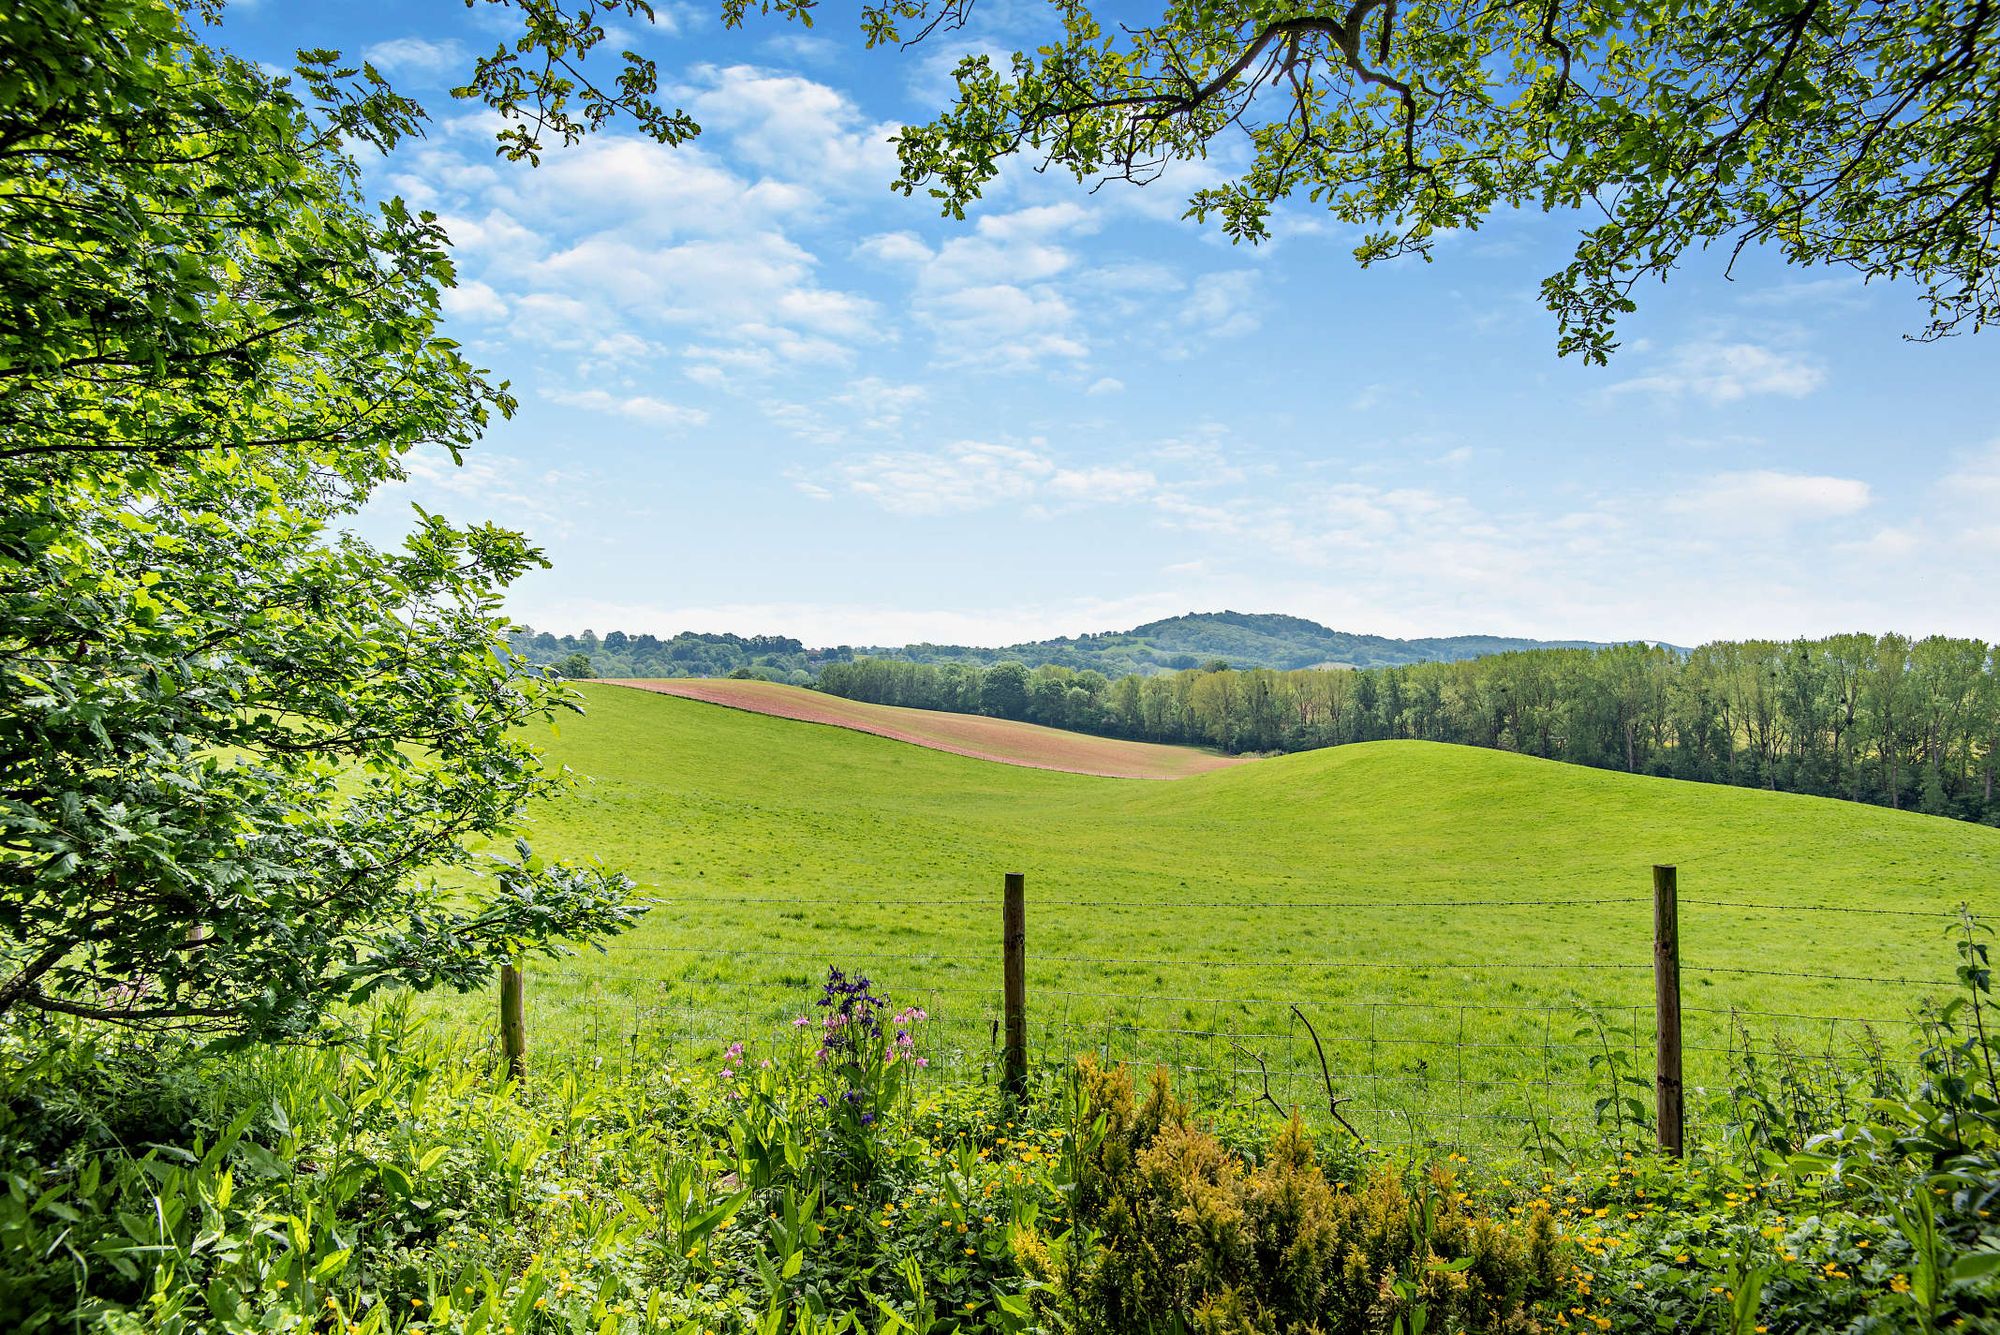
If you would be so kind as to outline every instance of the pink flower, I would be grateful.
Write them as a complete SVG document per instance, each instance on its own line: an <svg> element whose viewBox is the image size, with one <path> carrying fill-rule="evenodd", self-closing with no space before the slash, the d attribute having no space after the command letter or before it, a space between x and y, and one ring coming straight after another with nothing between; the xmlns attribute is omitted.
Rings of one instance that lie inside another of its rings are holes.
<svg viewBox="0 0 2000 1335"><path fill-rule="evenodd" d="M917 1066L921 1068L927 1067L929 1063L926 1057L919 1056L914 1059Z"/></svg>

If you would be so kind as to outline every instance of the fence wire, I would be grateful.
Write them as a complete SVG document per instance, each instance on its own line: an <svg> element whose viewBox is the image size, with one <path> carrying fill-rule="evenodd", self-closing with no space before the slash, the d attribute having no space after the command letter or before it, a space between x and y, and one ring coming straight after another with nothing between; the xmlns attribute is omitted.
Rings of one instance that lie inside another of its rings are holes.
<svg viewBox="0 0 2000 1335"><path fill-rule="evenodd" d="M1580 958L1231 958L1064 952L1071 917L1060 917L1051 954L1031 935L1026 956L1029 1060L1051 1073L1083 1053L1142 1074L1160 1067L1204 1114L1294 1112L1326 1133L1350 1127L1375 1144L1429 1148L1534 1150L1595 1134L1628 1134L1651 1118L1656 1032L1651 962ZM828 963L864 962L894 1006L914 1004L928 1012L919 1036L929 1064L917 1077L918 1089L998 1082L1002 1065L1001 954L865 948L845 939L808 949L635 941L611 946L610 969L529 990L531 1045L540 1061L647 1061L666 1053L698 1065L732 1043L782 1043L807 1016ZM1854 1073L1880 1061L1885 1042L1910 1033L1920 992L1955 986L1942 978L1748 966L1683 959L1684 1001L1709 978L1780 979L1901 991L1853 1014L1695 1004L1680 1008L1691 1136L1711 1094L1726 1090L1748 1062ZM1535 911L1651 904L1650 896L1611 895L1537 899L1357 900L1029 899L1033 910L1423 910ZM1736 914L1848 914L1949 923L1956 915L1943 912L1685 897L1682 924L1710 928ZM675 902L797 912L848 902L797 897L715 896ZM1443 980L1448 993L1426 999L1372 994L1366 980L1410 975ZM903 908L995 911L993 898L900 899ZM1551 978L1560 998L1505 998L1537 978ZM1154 970L1156 988L1118 988L1118 973ZM1220 984L1227 977L1271 978L1274 985L1235 993ZM1646 914L1633 913L1629 950L1651 937ZM679 961L680 976L657 977L654 962Z"/></svg>

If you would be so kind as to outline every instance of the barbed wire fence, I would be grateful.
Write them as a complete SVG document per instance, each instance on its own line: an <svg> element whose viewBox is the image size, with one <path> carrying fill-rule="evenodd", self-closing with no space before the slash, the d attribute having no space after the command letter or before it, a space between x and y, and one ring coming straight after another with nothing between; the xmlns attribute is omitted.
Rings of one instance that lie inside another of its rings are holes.
<svg viewBox="0 0 2000 1335"><path fill-rule="evenodd" d="M1651 1137L1678 1153L1685 1124L1705 1114L1747 1062L1849 1074L1883 1062L1885 1050L1910 1051L1919 998L1958 986L1938 976L1705 963L1681 957L1679 910L1698 909L1706 925L1727 915L1792 915L1832 922L1901 919L1947 926L1960 915L1941 911L1678 896L1676 869L1658 867L1650 895L1415 900L1404 908L1492 913L1581 909L1652 909L1652 959L1405 960L1150 954L1041 953L1029 932L1008 930L1027 910L1165 915L1196 908L1299 913L1385 909L1382 899L1027 899L1021 877L1008 875L999 906L991 898L947 897L899 901L904 909L989 914L1002 909L995 951L867 951L865 961L899 1005L923 1008L921 1086L1016 1086L1024 1072L1060 1069L1085 1052L1144 1076L1161 1067L1203 1114L1258 1108L1297 1114L1323 1132L1345 1131L1378 1145L1434 1150L1537 1150L1595 1136ZM529 1071L529 1033L539 1062L648 1062L668 1053L698 1061L738 1042L773 1042L790 1033L847 943L803 949L633 943L612 946L618 956L660 977L621 996L553 997L543 1010L518 969L503 970L496 1050L518 1074ZM1896 994L1854 1013L1685 1004L1685 981L1780 980ZM1422 997L1337 994L1357 981L1443 973L1456 979L1585 978L1593 985L1556 1001L1507 1001L1461 992ZM793 914L815 902L798 897L702 896L698 904ZM1148 973L1154 985L1125 991L1118 979Z"/></svg>

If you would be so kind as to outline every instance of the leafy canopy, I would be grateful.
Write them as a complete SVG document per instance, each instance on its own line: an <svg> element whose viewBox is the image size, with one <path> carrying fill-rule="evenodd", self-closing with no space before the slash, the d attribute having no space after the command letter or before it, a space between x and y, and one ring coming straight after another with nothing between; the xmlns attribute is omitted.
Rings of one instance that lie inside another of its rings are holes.
<svg viewBox="0 0 2000 1335"><path fill-rule="evenodd" d="M1923 338L1978 328L2000 312L1995 190L2000 174L2000 7L1983 0L1891 4L1875 0L1446 0L1315 5L1175 0L1144 26L1104 26L1086 5L1058 0L1062 38L999 67L979 56L958 65L956 102L936 120L902 135L900 188L929 190L954 215L978 195L1007 155L1026 151L1079 177L1148 178L1173 162L1217 156L1242 166L1191 196L1188 210L1243 240L1264 237L1277 201L1299 195L1368 232L1355 254L1364 264L1411 253L1429 258L1439 236L1513 207L1582 210L1589 219L1572 260L1541 288L1559 323L1559 349L1602 363L1641 278L1665 276L1692 248L1773 245L1791 263L1847 265L1868 277L1911 277L1923 287L1930 314ZM963 21L971 0L893 0L891 26Z"/></svg>
<svg viewBox="0 0 2000 1335"><path fill-rule="evenodd" d="M1365 264L1411 254L1430 259L1439 237L1515 207L1582 212L1587 221L1572 260L1541 287L1558 320L1560 352L1603 363L1640 280L1665 277L1692 249L1772 246L1792 264L1848 266L1868 278L1912 278L1929 308L1920 339L1976 330L2000 314L1996 193L2000 185L2000 6L1989 0L1371 0L1322 4L1280 0L1170 0L1137 16L1072 0L1048 0L1058 36L1001 63L977 54L958 63L954 101L934 120L901 133L899 190L924 190L959 217L1015 154L1086 180L1152 181L1174 163L1201 161L1217 181L1193 191L1187 212L1247 241L1264 239L1279 202L1299 197L1366 231L1354 254ZM872 0L861 19L869 45L919 40L969 21L974 0ZM760 9L811 22L813 0L763 0ZM724 0L725 19L740 22L750 0Z"/></svg>
<svg viewBox="0 0 2000 1335"><path fill-rule="evenodd" d="M1155 181L1176 163L1203 163L1187 212L1246 242L1266 239L1279 203L1300 198L1364 232L1354 254L1363 265L1411 254L1430 260L1440 237L1519 207L1576 213L1586 220L1571 261L1541 284L1562 352L1604 363L1641 280L1665 277L1694 250L1771 247L1787 261L1915 282L1928 312L1917 339L1976 331L2000 314L2000 10L1993 0L1415 0L1168 0L1140 16L1101 14L1082 0L1047 0L1052 40L999 62L978 54L959 61L953 101L931 122L901 131L897 190L926 193L959 218L1015 155L1090 183ZM569 145L622 113L658 143L681 144L701 132L690 114L658 104L656 63L628 50L609 84L592 78L589 58L609 40L606 19L655 19L649 0L466 0L517 12L519 34L479 60L459 95L500 112L499 152L535 162L551 137ZM914 44L971 22L975 0L864 0L858 21L867 46ZM755 11L811 26L818 0L720 0L724 23L738 27Z"/></svg>
<svg viewBox="0 0 2000 1335"><path fill-rule="evenodd" d="M378 551L341 526L425 442L460 451L514 401L437 333L439 294L454 277L436 220L396 202L365 208L341 143L389 144L418 127L422 112L331 53L305 53L295 80L210 51L162 0L25 0L0 18L9 65L0 83L0 742L0 1013L34 1011L267 1036L308 1032L331 1006L389 984L470 986L489 978L494 958L618 930L639 910L622 876L542 864L523 844L509 860L474 859L467 846L511 833L525 804L558 788L518 730L569 703L504 650L500 591L543 559L518 533L423 515L400 551Z"/></svg>

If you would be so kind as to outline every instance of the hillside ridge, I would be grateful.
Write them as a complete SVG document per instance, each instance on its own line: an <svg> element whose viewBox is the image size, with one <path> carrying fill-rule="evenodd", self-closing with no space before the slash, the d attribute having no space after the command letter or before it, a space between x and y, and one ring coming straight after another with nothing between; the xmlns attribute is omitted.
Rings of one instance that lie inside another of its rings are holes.
<svg viewBox="0 0 2000 1335"><path fill-rule="evenodd" d="M523 627L509 638L515 652L539 664L555 664L575 653L585 654L596 676L628 678L716 677L739 671L805 684L826 664L867 656L928 664L960 663L985 667L1011 659L1031 668L1049 664L1119 676L1182 670L1220 659L1241 668L1380 667L1463 659L1528 649L1605 647L1606 641L1552 640L1472 634L1407 639L1336 630L1310 619L1279 613L1247 613L1225 610L1164 617L1126 630L1101 631L991 647L923 642L892 646L843 645L814 648L793 637L688 631L667 638L619 631L562 636Z"/></svg>

